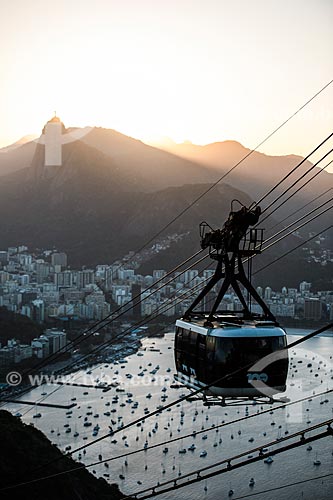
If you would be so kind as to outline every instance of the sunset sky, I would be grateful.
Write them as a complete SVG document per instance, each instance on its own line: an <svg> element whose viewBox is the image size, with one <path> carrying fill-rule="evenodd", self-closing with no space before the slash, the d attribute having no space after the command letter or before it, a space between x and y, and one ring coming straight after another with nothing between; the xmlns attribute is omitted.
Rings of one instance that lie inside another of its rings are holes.
<svg viewBox="0 0 333 500"><path fill-rule="evenodd" d="M333 77L333 2L328 0L30 0L0 0L0 60L1 82L0 105L0 147L4 146L27 134L39 134L44 124L56 111L66 126L104 126L143 140L167 136L178 142L186 140L201 144L228 139L237 140L251 149L279 124ZM267 154L306 154L333 130L333 83L327 90L260 149Z"/></svg>

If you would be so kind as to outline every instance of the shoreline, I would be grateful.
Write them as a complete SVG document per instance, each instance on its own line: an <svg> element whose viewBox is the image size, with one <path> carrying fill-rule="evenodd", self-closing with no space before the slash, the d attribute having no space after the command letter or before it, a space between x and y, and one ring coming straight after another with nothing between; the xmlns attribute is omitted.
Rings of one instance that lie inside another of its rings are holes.
<svg viewBox="0 0 333 500"><path fill-rule="evenodd" d="M85 370L102 363L113 363L119 361L124 358L139 351L142 346L142 341L148 338L153 338L164 337L165 334L170 332L165 331L157 336L155 332L150 335L146 332L131 339L130 344L126 341L115 344L111 346L102 353L96 354L96 358L91 360L82 360L78 359L73 366L66 368L66 365L63 368L55 369L54 364L44 366L45 374L59 375L73 375L81 370ZM307 328L298 326L283 326L288 336L305 336L307 333L321 327L317 324L316 327L307 325ZM19 390L13 386L12 390L8 389L8 392L3 392L4 397L19 397L25 394L35 387L28 385ZM318 337L333 338L333 332L328 331L317 335ZM288 329L299 330L301 332L288 331ZM303 334L300 330L307 330Z"/></svg>

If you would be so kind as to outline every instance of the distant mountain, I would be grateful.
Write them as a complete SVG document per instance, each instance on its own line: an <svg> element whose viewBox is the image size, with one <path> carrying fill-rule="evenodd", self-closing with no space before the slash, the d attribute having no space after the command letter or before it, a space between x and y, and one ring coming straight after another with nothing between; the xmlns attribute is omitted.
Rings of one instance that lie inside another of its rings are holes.
<svg viewBox="0 0 333 500"><path fill-rule="evenodd" d="M218 143L203 147L186 144L176 148L178 155L187 155L191 160L148 146L113 130L94 128L79 140L64 145L62 150L63 164L57 167L44 167L44 145L29 142L2 155L12 158L13 173L2 175L0 185L0 222L1 248L25 243L31 248L57 248L67 252L73 267L84 265L92 266L98 263L110 263L139 248L202 194L218 178L249 150L236 142ZM271 157L255 152L248 163L241 166L213 189L159 236L159 253L149 252L142 261L142 269L146 272L163 267L169 269L199 248L198 226L202 219L219 228L229 213L231 201L237 199L248 205L269 188L298 162L298 157ZM285 211L276 213L280 219L314 197L320 189L327 190L333 176L324 172L317 176L317 183L287 206ZM300 241L291 237L272 249L271 256L277 255ZM331 213L326 217L306 228L305 235L311 230L317 230L331 220ZM275 219L263 224L266 228L277 223ZM263 262L270 258L270 254L264 254ZM290 269L291 278L296 270Z"/></svg>
<svg viewBox="0 0 333 500"><path fill-rule="evenodd" d="M0 185L0 211L2 215L0 222L2 237L2 245L7 246L11 240L15 244L24 240L33 248L58 246L68 250L78 248L76 252L82 255L82 263L87 254L82 248L88 239L103 244L104 235L109 233L108 223L112 213L114 220L113 229L117 226L118 216L121 221L121 215L128 196L127 191L136 188L135 182L127 176L104 154L79 141L63 146L63 165L58 167L44 167L44 151L42 146L38 145L30 167L17 171L10 175L2 177ZM113 235L114 247L118 246Z"/></svg>
<svg viewBox="0 0 333 500"><path fill-rule="evenodd" d="M254 152L226 177L226 181L237 188L246 192L255 200L260 199L268 190L282 179L297 164L303 159L297 155L279 156L270 156L258 152ZM200 146L187 142L180 144L167 141L160 147L165 150L189 160L217 170L221 177L251 151L236 141L228 141L212 143L204 146ZM279 217L285 216L328 189L328 187L333 187L333 174L322 170L317 177L303 189L284 207L279 210ZM304 173L312 165L308 160L293 174L264 202L264 206ZM321 171L317 166L309 175L304 178L304 182L315 173ZM297 185L290 193L297 189ZM321 166L325 165L324 161Z"/></svg>
<svg viewBox="0 0 333 500"><path fill-rule="evenodd" d="M93 265L103 262L111 262L143 244L161 228L186 207L209 185L205 184L189 184L182 186L172 186L159 191L143 192L144 186L127 171L120 168L110 157L80 141L63 146L63 165L59 167L44 167L44 153L42 145L38 145L30 167L2 177L0 185L0 212L2 216L0 220L1 244L3 248L24 242L32 248L49 248L54 246L68 252L73 265ZM197 234L197 228L202 219L209 219L213 224L220 225L229 211L231 201L235 196L247 203L251 201L246 194L222 184L211 192L211 196L203 199L173 225L161 236L168 237L174 234L183 234L193 231Z"/></svg>
<svg viewBox="0 0 333 500"><path fill-rule="evenodd" d="M32 134L30 134L22 137L14 143L4 147L0 149L0 153L4 153L10 151L19 147L29 142L34 141L37 137L36 135Z"/></svg>
<svg viewBox="0 0 333 500"><path fill-rule="evenodd" d="M113 166L118 168L136 184L137 190L148 191L160 190L170 186L178 186L191 183L195 184L214 182L251 151L236 141L226 141L200 146L187 142L178 145L169 140L164 142L160 149L151 146L113 130L94 127L81 138L81 142L104 153L109 159ZM294 155L282 156L270 156L254 151L248 158L226 177L226 182L243 191L247 192L252 199L257 200L264 194L295 166L302 158ZM0 176L5 175L30 166L37 147L36 142L32 141L18 147L18 143L0 150ZM312 183L303 189L283 208L279 212L281 218L303 204L324 192L329 186L333 187L333 173L321 172ZM274 192L274 197L283 190L308 169L312 164L306 161L293 175ZM317 167L313 173L321 170Z"/></svg>
<svg viewBox="0 0 333 500"><path fill-rule="evenodd" d="M214 169L210 169L148 145L113 130L98 128L94 128L80 139L82 143L101 152L109 158L110 164L122 171L131 181L136 183L137 190L150 191L161 189L171 186L178 186L188 183L195 183L212 182L216 180L218 175ZM36 142L30 142L19 147L10 147L0 150L0 176L5 175L30 166L37 148ZM89 161L94 161L90 154ZM67 129L70 131L75 129Z"/></svg>
<svg viewBox="0 0 333 500"><path fill-rule="evenodd" d="M143 186L145 191L163 189L170 186L180 186L184 184L193 184L216 181L218 175L213 169L205 167L179 157L175 155L147 145L140 141L122 134L114 130L99 128L94 128L91 132L82 138L83 142L101 151L110 157L114 163L118 165L121 170L131 176L135 176L139 186Z"/></svg>
<svg viewBox="0 0 333 500"><path fill-rule="evenodd" d="M210 184L189 184L182 186L172 186L156 192L137 191L137 183L114 164L109 157L81 142L77 141L63 147L63 166L44 168L42 146L38 145L31 167L3 177L0 186L0 214L1 248L11 245L27 244L31 249L56 247L68 253L71 266L76 268L82 265L93 266L99 263L110 263L139 248L211 186ZM151 273L153 269L162 268L169 270L201 248L198 227L201 220L206 220L214 227L221 227L229 213L231 201L236 198L248 206L252 201L247 195L224 182L211 189L209 196L201 198L193 207L177 220L159 237L160 249L147 259L143 258L142 272ZM289 238L259 260L261 266L294 244L295 239ZM214 264L208 260L196 267L200 269L207 266L211 268Z"/></svg>
<svg viewBox="0 0 333 500"><path fill-rule="evenodd" d="M37 146L36 142L32 141L21 144L16 143L10 146L0 149L0 176L6 175L15 171L29 167Z"/></svg>

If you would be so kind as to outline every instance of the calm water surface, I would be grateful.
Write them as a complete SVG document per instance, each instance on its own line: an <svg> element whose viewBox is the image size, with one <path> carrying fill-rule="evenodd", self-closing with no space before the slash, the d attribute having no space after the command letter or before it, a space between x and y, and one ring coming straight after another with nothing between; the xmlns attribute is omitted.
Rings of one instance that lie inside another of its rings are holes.
<svg viewBox="0 0 333 500"><path fill-rule="evenodd" d="M103 464L89 468L92 473L113 483L117 482L124 493L129 494L208 465L306 428L332 417L332 394L313 398L318 393L333 388L333 337L321 336L310 340L289 352L290 364L286 396L293 401L308 396L311 400L281 409L271 408L271 412L244 421L208 431L204 434L188 437L167 445L169 452L163 453L163 446L122 458L109 462L109 469ZM123 422L128 423L144 414L144 409L154 410L158 405L175 400L187 390L170 388L173 378L173 334L169 333L163 338L146 338L139 352L126 358L124 363L104 363L87 370L71 374L71 381L89 383L118 380L124 392L116 392L115 388L104 394L100 389L63 386L48 397L47 402L66 404L73 401L77 404L69 414L63 409L22 406L19 402L6 406L12 413L21 412L23 421L34 424L62 449L70 445L72 450L109 432L109 425L114 429ZM331 473L333 469L333 438L325 438L312 443L312 450L308 451L306 445L275 456L272 464L266 464L261 461L160 496L162 500L210 499L215 500L236 498L294 482ZM146 441L150 445L224 423L271 407L267 405L219 406L206 407L200 401L184 403L149 419L139 427L135 425L90 447L79 457L77 452L73 458L78 458L87 465L98 460L114 457L143 447ZM308 499L327 500L332 498L333 486L332 477L254 496L266 500ZM34 389L21 399L35 401L54 391L55 386L44 385ZM289 342L296 340L301 331L289 329ZM255 486L249 487L250 477L255 479ZM187 449L192 443L197 447L193 452ZM207 452L206 457L199 457L202 450ZM38 411L42 414L41 418L33 418ZM93 430L98 424L99 429L93 437ZM234 495L229 498L228 493L232 487ZM93 424L89 427L84 426L85 420ZM185 454L178 453L183 447L187 450ZM316 459L320 460L321 465L313 465ZM119 402L111 402L117 394Z"/></svg>

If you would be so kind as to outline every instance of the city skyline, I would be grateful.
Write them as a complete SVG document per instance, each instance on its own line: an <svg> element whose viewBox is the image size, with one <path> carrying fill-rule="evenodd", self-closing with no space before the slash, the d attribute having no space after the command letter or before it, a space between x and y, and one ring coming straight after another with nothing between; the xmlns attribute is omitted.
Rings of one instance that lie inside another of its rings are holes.
<svg viewBox="0 0 333 500"><path fill-rule="evenodd" d="M136 309L135 299L139 297L142 302L138 311L129 307L126 314L147 317L156 311L167 316L183 315L190 304L193 286L203 285L214 273L214 263L210 269L201 270L193 269L173 273L173 280L162 283L168 272L164 269L154 269L151 275L138 272L139 265L125 260L106 264L99 264L94 268L73 268L68 266L68 254L54 250L45 250L36 255L24 245L18 247L10 247L6 250L0 250L0 305L11 311L25 315L39 323L43 323L51 318L73 317L83 320L101 320L109 315L112 307L123 307L132 303ZM333 319L333 290L313 291L311 283L304 280L291 286L283 285L280 291L274 291L269 282L257 286L258 295L266 300L274 315L288 318L323 319L326 313ZM306 249L307 260L324 266L333 261L332 251L323 249L316 254L311 250ZM233 311L242 310L242 305L234 291L230 289L222 304L224 308ZM207 308L217 293L216 287L202 302L202 307ZM253 301L252 311L260 314L261 306ZM154 288L154 297L147 291ZM158 288L153 287L162 281ZM326 301L326 311L323 306Z"/></svg>

